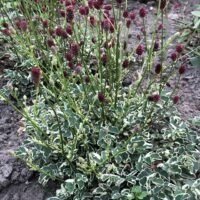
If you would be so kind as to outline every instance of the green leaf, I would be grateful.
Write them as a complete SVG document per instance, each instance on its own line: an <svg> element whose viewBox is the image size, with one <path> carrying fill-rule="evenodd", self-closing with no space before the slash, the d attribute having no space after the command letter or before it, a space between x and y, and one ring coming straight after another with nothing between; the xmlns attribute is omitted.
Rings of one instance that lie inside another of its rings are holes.
<svg viewBox="0 0 200 200"><path fill-rule="evenodd" d="M143 199L148 196L148 193L147 192L143 192L137 196L137 198L142 200Z"/></svg>
<svg viewBox="0 0 200 200"><path fill-rule="evenodd" d="M65 181L64 186L66 190L69 194L73 194L75 189L75 180L73 179L69 179Z"/></svg>
<svg viewBox="0 0 200 200"><path fill-rule="evenodd" d="M119 129L117 127L113 126L109 126L108 128L108 132L111 133L115 134L119 134Z"/></svg>
<svg viewBox="0 0 200 200"><path fill-rule="evenodd" d="M132 192L136 194L138 194L142 192L142 190L141 186L135 186L132 188Z"/></svg>
<svg viewBox="0 0 200 200"><path fill-rule="evenodd" d="M200 56L196 56L198 57L195 57L190 60L192 65L196 67L200 67Z"/></svg>
<svg viewBox="0 0 200 200"><path fill-rule="evenodd" d="M200 11L193 11L192 13L191 11L192 15L193 15L197 17L200 17Z"/></svg>

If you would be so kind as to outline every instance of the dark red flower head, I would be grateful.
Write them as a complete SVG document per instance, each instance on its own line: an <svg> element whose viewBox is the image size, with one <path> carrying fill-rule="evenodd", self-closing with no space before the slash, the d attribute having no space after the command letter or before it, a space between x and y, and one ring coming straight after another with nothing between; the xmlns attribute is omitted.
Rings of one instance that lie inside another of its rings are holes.
<svg viewBox="0 0 200 200"><path fill-rule="evenodd" d="M179 54L183 52L184 48L185 47L181 44L177 44L176 47L176 52L180 53Z"/></svg>
<svg viewBox="0 0 200 200"><path fill-rule="evenodd" d="M160 73L162 70L162 64L158 63L159 64L156 64L155 68L155 72L156 74L160 74Z"/></svg>
<svg viewBox="0 0 200 200"><path fill-rule="evenodd" d="M65 69L63 72L64 77L67 78L68 77L68 73Z"/></svg>
<svg viewBox="0 0 200 200"><path fill-rule="evenodd" d="M55 44L53 40L52 39L48 39L47 42L48 47L52 48L50 47L55 46Z"/></svg>
<svg viewBox="0 0 200 200"><path fill-rule="evenodd" d="M0 32L1 32L6 36L10 36L12 32L11 32L9 28L7 28L0 30Z"/></svg>
<svg viewBox="0 0 200 200"><path fill-rule="evenodd" d="M71 52L67 52L65 56L66 60L70 62L73 61L73 54Z"/></svg>
<svg viewBox="0 0 200 200"><path fill-rule="evenodd" d="M156 103L160 100L160 95L158 94L154 94L148 97L149 102L150 101L152 101Z"/></svg>
<svg viewBox="0 0 200 200"><path fill-rule="evenodd" d="M172 99L174 104L177 104L179 102L180 98L179 96L174 96Z"/></svg>
<svg viewBox="0 0 200 200"><path fill-rule="evenodd" d="M90 77L88 76L85 77L85 82L88 84L90 81Z"/></svg>
<svg viewBox="0 0 200 200"><path fill-rule="evenodd" d="M114 26L111 19L104 19L102 22L102 26L105 31L111 31L112 33L112 29L114 28Z"/></svg>
<svg viewBox="0 0 200 200"><path fill-rule="evenodd" d="M73 21L74 17L74 8L71 4L70 6L67 6L66 11L66 17L68 22L69 22Z"/></svg>
<svg viewBox="0 0 200 200"><path fill-rule="evenodd" d="M106 98L103 92L99 92L98 95L98 99L101 103L105 103L106 102Z"/></svg>
<svg viewBox="0 0 200 200"><path fill-rule="evenodd" d="M123 62L122 66L124 67L122 68L128 68L129 64L129 60L127 59L126 58Z"/></svg>
<svg viewBox="0 0 200 200"><path fill-rule="evenodd" d="M126 9L123 13L123 17L126 18L129 16L129 13Z"/></svg>
<svg viewBox="0 0 200 200"><path fill-rule="evenodd" d="M122 4L123 0L116 0L117 4L120 4L118 5Z"/></svg>
<svg viewBox="0 0 200 200"><path fill-rule="evenodd" d="M159 49L159 42L157 41L155 41L153 50L156 51L160 50Z"/></svg>
<svg viewBox="0 0 200 200"><path fill-rule="evenodd" d="M126 22L126 27L129 28L130 28L131 24L131 19L127 19Z"/></svg>
<svg viewBox="0 0 200 200"><path fill-rule="evenodd" d="M170 57L173 62L174 60L174 63L177 59L177 54L178 53L174 52L172 53L171 53Z"/></svg>
<svg viewBox="0 0 200 200"><path fill-rule="evenodd" d="M26 32L28 29L28 24L26 20L17 20L15 23L16 27L20 30Z"/></svg>
<svg viewBox="0 0 200 200"><path fill-rule="evenodd" d="M70 50L74 56L77 56L79 54L80 48L79 44L78 44L74 42L72 44L71 42Z"/></svg>
<svg viewBox="0 0 200 200"><path fill-rule="evenodd" d="M33 67L31 70L31 74L33 83L36 85L38 85L40 83L42 72L40 68L38 67Z"/></svg>
<svg viewBox="0 0 200 200"><path fill-rule="evenodd" d="M88 0L88 5L91 10L94 6L94 0Z"/></svg>
<svg viewBox="0 0 200 200"><path fill-rule="evenodd" d="M167 4L167 0L161 0L160 7L161 10L164 10Z"/></svg>
<svg viewBox="0 0 200 200"><path fill-rule="evenodd" d="M179 74L181 75L185 73L186 71L186 66L187 65L183 64L179 67Z"/></svg>
<svg viewBox="0 0 200 200"><path fill-rule="evenodd" d="M103 10L104 9L109 11L112 10L112 5L111 4L107 4L103 6Z"/></svg>
<svg viewBox="0 0 200 200"><path fill-rule="evenodd" d="M79 13L84 16L87 16L89 13L89 7L87 6L81 6L79 9Z"/></svg>
<svg viewBox="0 0 200 200"><path fill-rule="evenodd" d="M139 14L141 18L144 18L147 14L148 12L147 11L143 6L141 9L140 7Z"/></svg>
<svg viewBox="0 0 200 200"><path fill-rule="evenodd" d="M94 0L93 5L97 10L101 9L103 5L104 1L105 0Z"/></svg>
<svg viewBox="0 0 200 200"><path fill-rule="evenodd" d="M75 71L76 74L80 74L82 71L82 65L79 63L78 63L74 71Z"/></svg>
<svg viewBox="0 0 200 200"><path fill-rule="evenodd" d="M65 10L61 10L59 11L61 16L64 17L66 17L66 13Z"/></svg>
<svg viewBox="0 0 200 200"><path fill-rule="evenodd" d="M139 46L136 48L136 54L140 56L144 53L144 46L140 44L141 45L137 45Z"/></svg>
<svg viewBox="0 0 200 200"><path fill-rule="evenodd" d="M43 28L47 28L48 26L48 20L43 20L42 22Z"/></svg>
<svg viewBox="0 0 200 200"><path fill-rule="evenodd" d="M67 34L72 35L73 33L73 31L71 25L68 25L66 28L66 30Z"/></svg>
<svg viewBox="0 0 200 200"><path fill-rule="evenodd" d="M129 13L129 17L131 20L135 20L136 15L133 11Z"/></svg>
<svg viewBox="0 0 200 200"><path fill-rule="evenodd" d="M90 24L91 26L95 26L96 22L95 17L94 16L90 16Z"/></svg>
<svg viewBox="0 0 200 200"><path fill-rule="evenodd" d="M101 57L102 64L105 65L106 65L106 64L108 60L107 56L104 52Z"/></svg>

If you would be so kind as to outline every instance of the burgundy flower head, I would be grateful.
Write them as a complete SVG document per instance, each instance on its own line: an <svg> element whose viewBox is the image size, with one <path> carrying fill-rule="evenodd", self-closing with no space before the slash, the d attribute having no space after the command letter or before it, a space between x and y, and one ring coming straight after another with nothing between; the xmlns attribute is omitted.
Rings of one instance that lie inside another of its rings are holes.
<svg viewBox="0 0 200 200"><path fill-rule="evenodd" d="M71 52L67 52L65 56L66 60L70 62L73 61L73 54Z"/></svg>
<svg viewBox="0 0 200 200"><path fill-rule="evenodd" d="M159 42L157 41L155 41L153 50L156 51L160 50L159 49Z"/></svg>
<svg viewBox="0 0 200 200"><path fill-rule="evenodd" d="M26 20L17 20L15 23L16 27L20 30L26 32L28 29L28 24Z"/></svg>
<svg viewBox="0 0 200 200"><path fill-rule="evenodd" d="M89 7L87 6L81 6L79 9L79 13L84 16L87 16L89 13Z"/></svg>
<svg viewBox="0 0 200 200"><path fill-rule="evenodd" d="M85 82L88 84L90 81L90 77L88 76L85 77Z"/></svg>
<svg viewBox="0 0 200 200"><path fill-rule="evenodd" d="M170 57L173 62L174 60L174 63L177 59L177 54L178 53L174 52L172 53L171 53Z"/></svg>
<svg viewBox="0 0 200 200"><path fill-rule="evenodd" d="M36 85L38 85L39 84L41 79L41 75L42 73L40 68L38 67L33 67L31 70L31 74L33 83Z"/></svg>
<svg viewBox="0 0 200 200"><path fill-rule="evenodd" d="M186 66L187 65L183 64L179 67L179 74L181 75L185 73L186 71Z"/></svg>
<svg viewBox="0 0 200 200"><path fill-rule="evenodd" d="M71 42L70 50L74 56L77 56L79 54L80 48L79 44L78 44L74 42L72 44Z"/></svg>
<svg viewBox="0 0 200 200"><path fill-rule="evenodd" d="M102 26L105 31L111 31L112 33L112 28L114 28L114 26L111 19L104 19L102 22Z"/></svg>
<svg viewBox="0 0 200 200"><path fill-rule="evenodd" d="M127 19L126 22L126 27L129 28L130 28L131 23L131 19Z"/></svg>
<svg viewBox="0 0 200 200"><path fill-rule="evenodd" d="M91 26L95 26L96 22L95 17L94 16L90 16L90 24Z"/></svg>
<svg viewBox="0 0 200 200"><path fill-rule="evenodd" d="M123 17L126 18L128 18L129 14L129 13L126 9L123 13Z"/></svg>
<svg viewBox="0 0 200 200"><path fill-rule="evenodd" d="M122 66L124 67L122 68L128 68L129 64L129 60L127 59L126 58L123 62Z"/></svg>
<svg viewBox="0 0 200 200"><path fill-rule="evenodd" d="M174 96L172 99L174 104L177 104L179 102L180 98L179 96Z"/></svg>
<svg viewBox="0 0 200 200"><path fill-rule="evenodd" d="M42 22L43 28L48 28L48 20L43 20Z"/></svg>
<svg viewBox="0 0 200 200"><path fill-rule="evenodd" d="M144 46L140 44L141 45L137 45L139 46L136 48L136 54L140 56L144 53Z"/></svg>
<svg viewBox="0 0 200 200"><path fill-rule="evenodd" d="M101 55L101 60L103 64L103 65L107 65L106 64L108 60L107 56L104 52L102 56Z"/></svg>
<svg viewBox="0 0 200 200"><path fill-rule="evenodd" d="M147 14L148 12L147 11L143 6L141 9L140 7L139 14L141 18L144 18Z"/></svg>
<svg viewBox="0 0 200 200"><path fill-rule="evenodd" d="M177 44L176 47L176 52L180 53L179 54L183 52L184 48L185 47L181 44Z"/></svg>
<svg viewBox="0 0 200 200"><path fill-rule="evenodd" d="M48 39L47 42L48 47L51 48L53 46L55 46L55 44L53 40L52 39Z"/></svg>
<svg viewBox="0 0 200 200"><path fill-rule="evenodd" d="M61 37L63 33L63 31L62 27L58 26L60 27L56 27L55 32L56 35Z"/></svg>
<svg viewBox="0 0 200 200"><path fill-rule="evenodd" d="M104 9L109 11L112 10L112 5L111 4L107 4L103 6L103 10Z"/></svg>
<svg viewBox="0 0 200 200"><path fill-rule="evenodd" d="M74 71L75 71L75 74L80 74L82 71L82 65L79 63L78 63Z"/></svg>
<svg viewBox="0 0 200 200"><path fill-rule="evenodd" d="M148 97L149 102L150 101L152 101L156 103L160 100L160 95L158 94L154 94Z"/></svg>
<svg viewBox="0 0 200 200"><path fill-rule="evenodd" d="M71 25L68 25L66 28L66 30L67 34L72 35L73 33L73 31Z"/></svg>
<svg viewBox="0 0 200 200"><path fill-rule="evenodd" d="M94 0L88 0L88 6L91 10L94 6Z"/></svg>
<svg viewBox="0 0 200 200"><path fill-rule="evenodd" d="M101 103L105 103L106 102L106 98L103 92L99 92L98 95L98 99Z"/></svg>
<svg viewBox="0 0 200 200"><path fill-rule="evenodd" d="M161 0L160 7L161 10L164 10L167 4L167 0Z"/></svg>
<svg viewBox="0 0 200 200"><path fill-rule="evenodd" d="M129 13L129 17L131 20L135 20L136 16L136 15L133 11Z"/></svg>
<svg viewBox="0 0 200 200"><path fill-rule="evenodd" d="M6 36L10 36L12 32L11 32L9 28L7 28L0 30L0 32L1 32Z"/></svg>
<svg viewBox="0 0 200 200"><path fill-rule="evenodd" d="M71 4L70 6L67 6L66 11L66 17L68 22L69 22L73 21L74 17L74 8Z"/></svg>
<svg viewBox="0 0 200 200"><path fill-rule="evenodd" d="M122 4L123 0L117 0L115 1L119 4Z"/></svg>
<svg viewBox="0 0 200 200"><path fill-rule="evenodd" d="M94 0L93 4L94 8L98 10L102 8L104 1L105 0Z"/></svg>
<svg viewBox="0 0 200 200"><path fill-rule="evenodd" d="M61 16L64 17L66 17L66 13L65 10L61 10L59 11Z"/></svg>
<svg viewBox="0 0 200 200"><path fill-rule="evenodd" d="M155 72L156 74L160 74L160 73L162 70L162 66L159 62L158 64L156 64L155 68Z"/></svg>
<svg viewBox="0 0 200 200"><path fill-rule="evenodd" d="M63 72L64 77L67 78L68 77L68 73L65 69Z"/></svg>

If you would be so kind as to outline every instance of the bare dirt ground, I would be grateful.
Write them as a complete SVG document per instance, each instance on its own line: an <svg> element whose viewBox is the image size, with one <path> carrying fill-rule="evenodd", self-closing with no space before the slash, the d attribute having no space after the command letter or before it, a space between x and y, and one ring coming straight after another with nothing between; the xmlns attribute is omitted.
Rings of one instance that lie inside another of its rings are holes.
<svg viewBox="0 0 200 200"><path fill-rule="evenodd" d="M20 144L22 141L25 133L23 134L19 134L20 122L21 116L14 111L10 106L0 101L0 200L45 200L55 189L55 185L52 185L46 188L44 188L37 183L37 173L30 170L26 166L23 162L13 157L11 154ZM181 82L181 87L179 93L181 100L177 106L184 120L196 116L200 116L200 67L196 67L188 66L186 74L182 77ZM173 5L171 5L171 8L168 14L168 22L170 26L169 34L173 34L178 28L174 26L178 24L173 20L176 19L181 20L187 18L189 19L191 10L194 8L195 4L200 3L199 0L190 0L188 1L184 0L178 9ZM2 74L4 69L8 68L10 69L13 67L14 63L10 61L8 57L2 56L6 53L2 46L0 49L0 74ZM154 2L152 1L146 4L150 11L149 23L151 23L151 19L155 17L154 12L155 14ZM141 4L138 2L132 1L134 2L129 4L129 10L135 9L137 11ZM0 88L6 84L7 80L1 78L0 83ZM134 25L132 29L133 33L135 30Z"/></svg>

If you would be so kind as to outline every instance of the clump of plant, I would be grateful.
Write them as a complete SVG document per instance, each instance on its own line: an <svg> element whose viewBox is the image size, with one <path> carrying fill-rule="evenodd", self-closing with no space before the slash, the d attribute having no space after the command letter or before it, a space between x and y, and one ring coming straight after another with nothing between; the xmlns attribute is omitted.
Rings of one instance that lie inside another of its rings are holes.
<svg viewBox="0 0 200 200"><path fill-rule="evenodd" d="M20 59L28 59L31 65L24 69L29 73L35 88L32 97L32 106L26 104L27 99L25 95L22 101L18 101L18 108L10 101L8 102L24 115L26 126L27 137L23 144L16 152L16 156L24 160L34 170L40 172L39 182L45 184L50 180L57 180L60 184L60 188L50 200L78 199L174 199L186 198L193 199L199 199L199 181L197 175L199 168L199 151L198 146L199 136L188 128L187 123L183 123L177 115L174 106L181 99L176 94L180 80L186 69L186 64L184 54L184 45L176 44L173 52L167 53L167 48L175 39L179 33L164 41L163 11L166 7L165 1L159 1L157 18L151 27L147 27L146 22L148 11L144 6L137 11L127 11L127 1L116 0L106 4L103 0L88 0L78 5L74 0L47 1L27 1L19 4L18 16L15 20L8 18L10 22L1 31L6 35L12 38ZM132 26L141 31L134 41L134 45L130 45L131 31ZM168 81L175 72L177 76L177 83L171 87ZM5 91L0 92L2 99L8 100ZM11 93L17 100L19 95L16 89ZM166 85L172 89L170 91L166 90Z"/></svg>

